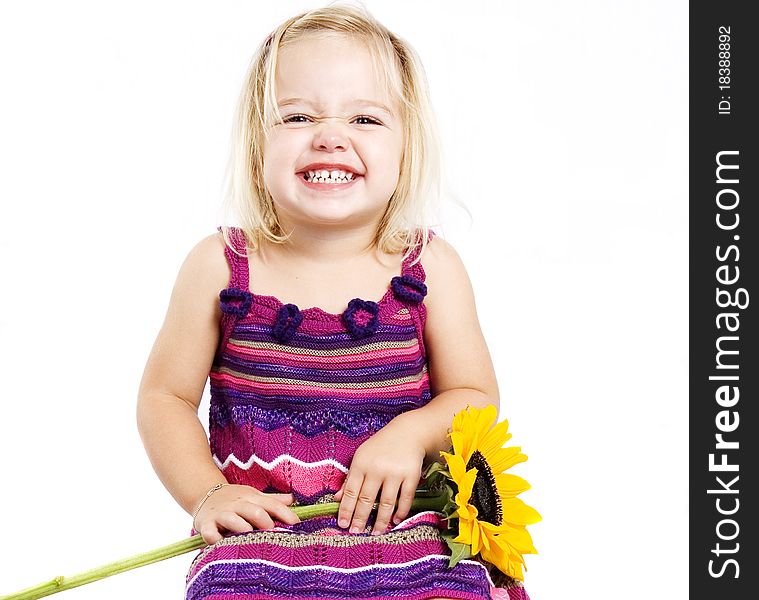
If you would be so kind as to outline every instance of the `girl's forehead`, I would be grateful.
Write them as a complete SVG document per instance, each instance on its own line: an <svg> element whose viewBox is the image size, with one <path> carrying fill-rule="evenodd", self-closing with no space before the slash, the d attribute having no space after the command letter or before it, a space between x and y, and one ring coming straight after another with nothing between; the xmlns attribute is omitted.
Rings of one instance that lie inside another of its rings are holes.
<svg viewBox="0 0 759 600"><path fill-rule="evenodd" d="M338 34L334 32L314 32L289 41L279 49L280 60L290 57L296 60L305 61L309 59L329 57L334 59L338 59L356 53L363 55L368 55L370 50L368 41L361 38Z"/></svg>
<svg viewBox="0 0 759 600"><path fill-rule="evenodd" d="M377 105L389 112L395 107L396 99L392 91L395 86L391 83L397 76L393 65L388 65L374 53L366 42L344 36L329 35L325 36L310 35L287 45L280 49L277 62L275 90L279 107L307 103L318 109L322 105L337 100L359 106Z"/></svg>

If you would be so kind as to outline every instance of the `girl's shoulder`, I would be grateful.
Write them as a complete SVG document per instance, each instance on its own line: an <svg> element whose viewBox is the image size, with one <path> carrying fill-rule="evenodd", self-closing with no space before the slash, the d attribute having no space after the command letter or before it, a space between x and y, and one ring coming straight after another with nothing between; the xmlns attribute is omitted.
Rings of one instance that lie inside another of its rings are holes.
<svg viewBox="0 0 759 600"><path fill-rule="evenodd" d="M428 243L420 258L424 267L427 285L433 297L439 296L441 292L446 293L452 289L470 288L469 278L461 257L452 245L438 235L434 235Z"/></svg>
<svg viewBox="0 0 759 600"><path fill-rule="evenodd" d="M199 240L190 252L196 252L199 256L211 259L214 257L218 257L219 251L221 251L223 260L223 252L226 246L226 245L223 235L219 230L212 233Z"/></svg>
<svg viewBox="0 0 759 600"><path fill-rule="evenodd" d="M218 294L218 291L227 287L231 272L229 264L225 254L226 245L221 232L216 232L203 238L190 249L180 269L180 277L188 282L191 287L202 287Z"/></svg>

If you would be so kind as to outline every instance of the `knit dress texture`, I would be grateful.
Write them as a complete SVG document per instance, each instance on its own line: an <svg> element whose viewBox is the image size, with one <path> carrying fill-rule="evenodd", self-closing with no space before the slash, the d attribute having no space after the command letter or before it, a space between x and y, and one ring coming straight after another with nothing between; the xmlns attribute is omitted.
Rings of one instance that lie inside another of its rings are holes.
<svg viewBox="0 0 759 600"><path fill-rule="evenodd" d="M317 307L303 309L270 296L251 293L244 235L240 229L231 229L231 239L240 256L227 247L224 251L232 272L229 287L221 291L221 340L210 374L211 401L209 418L210 444L213 457L229 483L252 486L264 492L292 493L298 505L332 501L344 480L357 447L398 415L426 405L431 397L423 334L426 317L424 298L427 291L422 263L412 264L418 249L408 258L378 303L354 298L342 314L331 314ZM324 599L445 598L530 600L519 582L507 588L495 588L485 566L476 560L462 560L453 568L448 567L450 552L440 534L446 525L441 512L412 513L398 525L390 524L382 535L372 536L373 515L362 533L353 534L337 525L335 516L310 518L291 526L275 520L275 528L228 536L198 554L187 575L186 600L202 600L297 598Z"/></svg>

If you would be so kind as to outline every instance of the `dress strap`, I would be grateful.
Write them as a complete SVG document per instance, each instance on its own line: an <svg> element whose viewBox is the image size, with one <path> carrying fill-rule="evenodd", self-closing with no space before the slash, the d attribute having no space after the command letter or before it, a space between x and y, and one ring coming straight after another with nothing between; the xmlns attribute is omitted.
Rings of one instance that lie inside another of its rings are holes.
<svg viewBox="0 0 759 600"><path fill-rule="evenodd" d="M402 274L412 276L421 281L424 282L426 274L420 261L412 265L413 261L418 257L422 249L421 243L420 242L403 262ZM435 236L435 232L431 229L428 229L427 244Z"/></svg>
<svg viewBox="0 0 759 600"><path fill-rule="evenodd" d="M426 358L426 350L423 335L426 319L426 307L423 301L427 293L427 287L425 283L426 275L421 260L412 265L422 251L422 244L418 243L414 249L404 261L401 276L392 278L391 285L395 297L405 303L413 321L416 329L422 355ZM428 229L427 244L435 235L433 229Z"/></svg>
<svg viewBox="0 0 759 600"><path fill-rule="evenodd" d="M247 243L242 229L233 226L229 230L229 237L234 250L225 244L225 255L231 270L231 274L229 287L244 290L249 290L249 271L247 253ZM221 226L217 230L222 231Z"/></svg>
<svg viewBox="0 0 759 600"><path fill-rule="evenodd" d="M214 362L218 359L225 348L238 319L246 315L253 301L253 297L249 289L249 272L247 252L247 244L244 233L241 228L229 227L229 238L233 248L225 244L224 253L231 270L229 285L226 289L220 291L219 295L222 314L220 324L220 338ZM222 231L221 226L217 230Z"/></svg>

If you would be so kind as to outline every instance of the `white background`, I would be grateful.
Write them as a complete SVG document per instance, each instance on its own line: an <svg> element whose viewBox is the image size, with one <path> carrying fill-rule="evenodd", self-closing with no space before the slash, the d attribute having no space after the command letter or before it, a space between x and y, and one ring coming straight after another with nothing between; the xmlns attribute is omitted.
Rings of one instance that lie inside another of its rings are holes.
<svg viewBox="0 0 759 600"><path fill-rule="evenodd" d="M426 67L444 141L450 187L472 211L472 224L461 209L449 208L442 234L458 249L470 272L482 326L495 363L502 396L501 415L530 459L515 470L534 485L523 497L545 517L531 529L540 554L528 557L527 588L534 600L584 599L685 598L687 591L687 4L683 1L371 2L366 3L375 16L416 47ZM234 104L252 51L278 23L317 2L67 2L0 3L0 208L0 366L3 383L0 447L0 594L185 538L191 521L163 489L144 454L135 425L135 399L144 364L163 318L177 269L192 245L215 229ZM180 598L191 554L65 593L65 598Z"/></svg>

